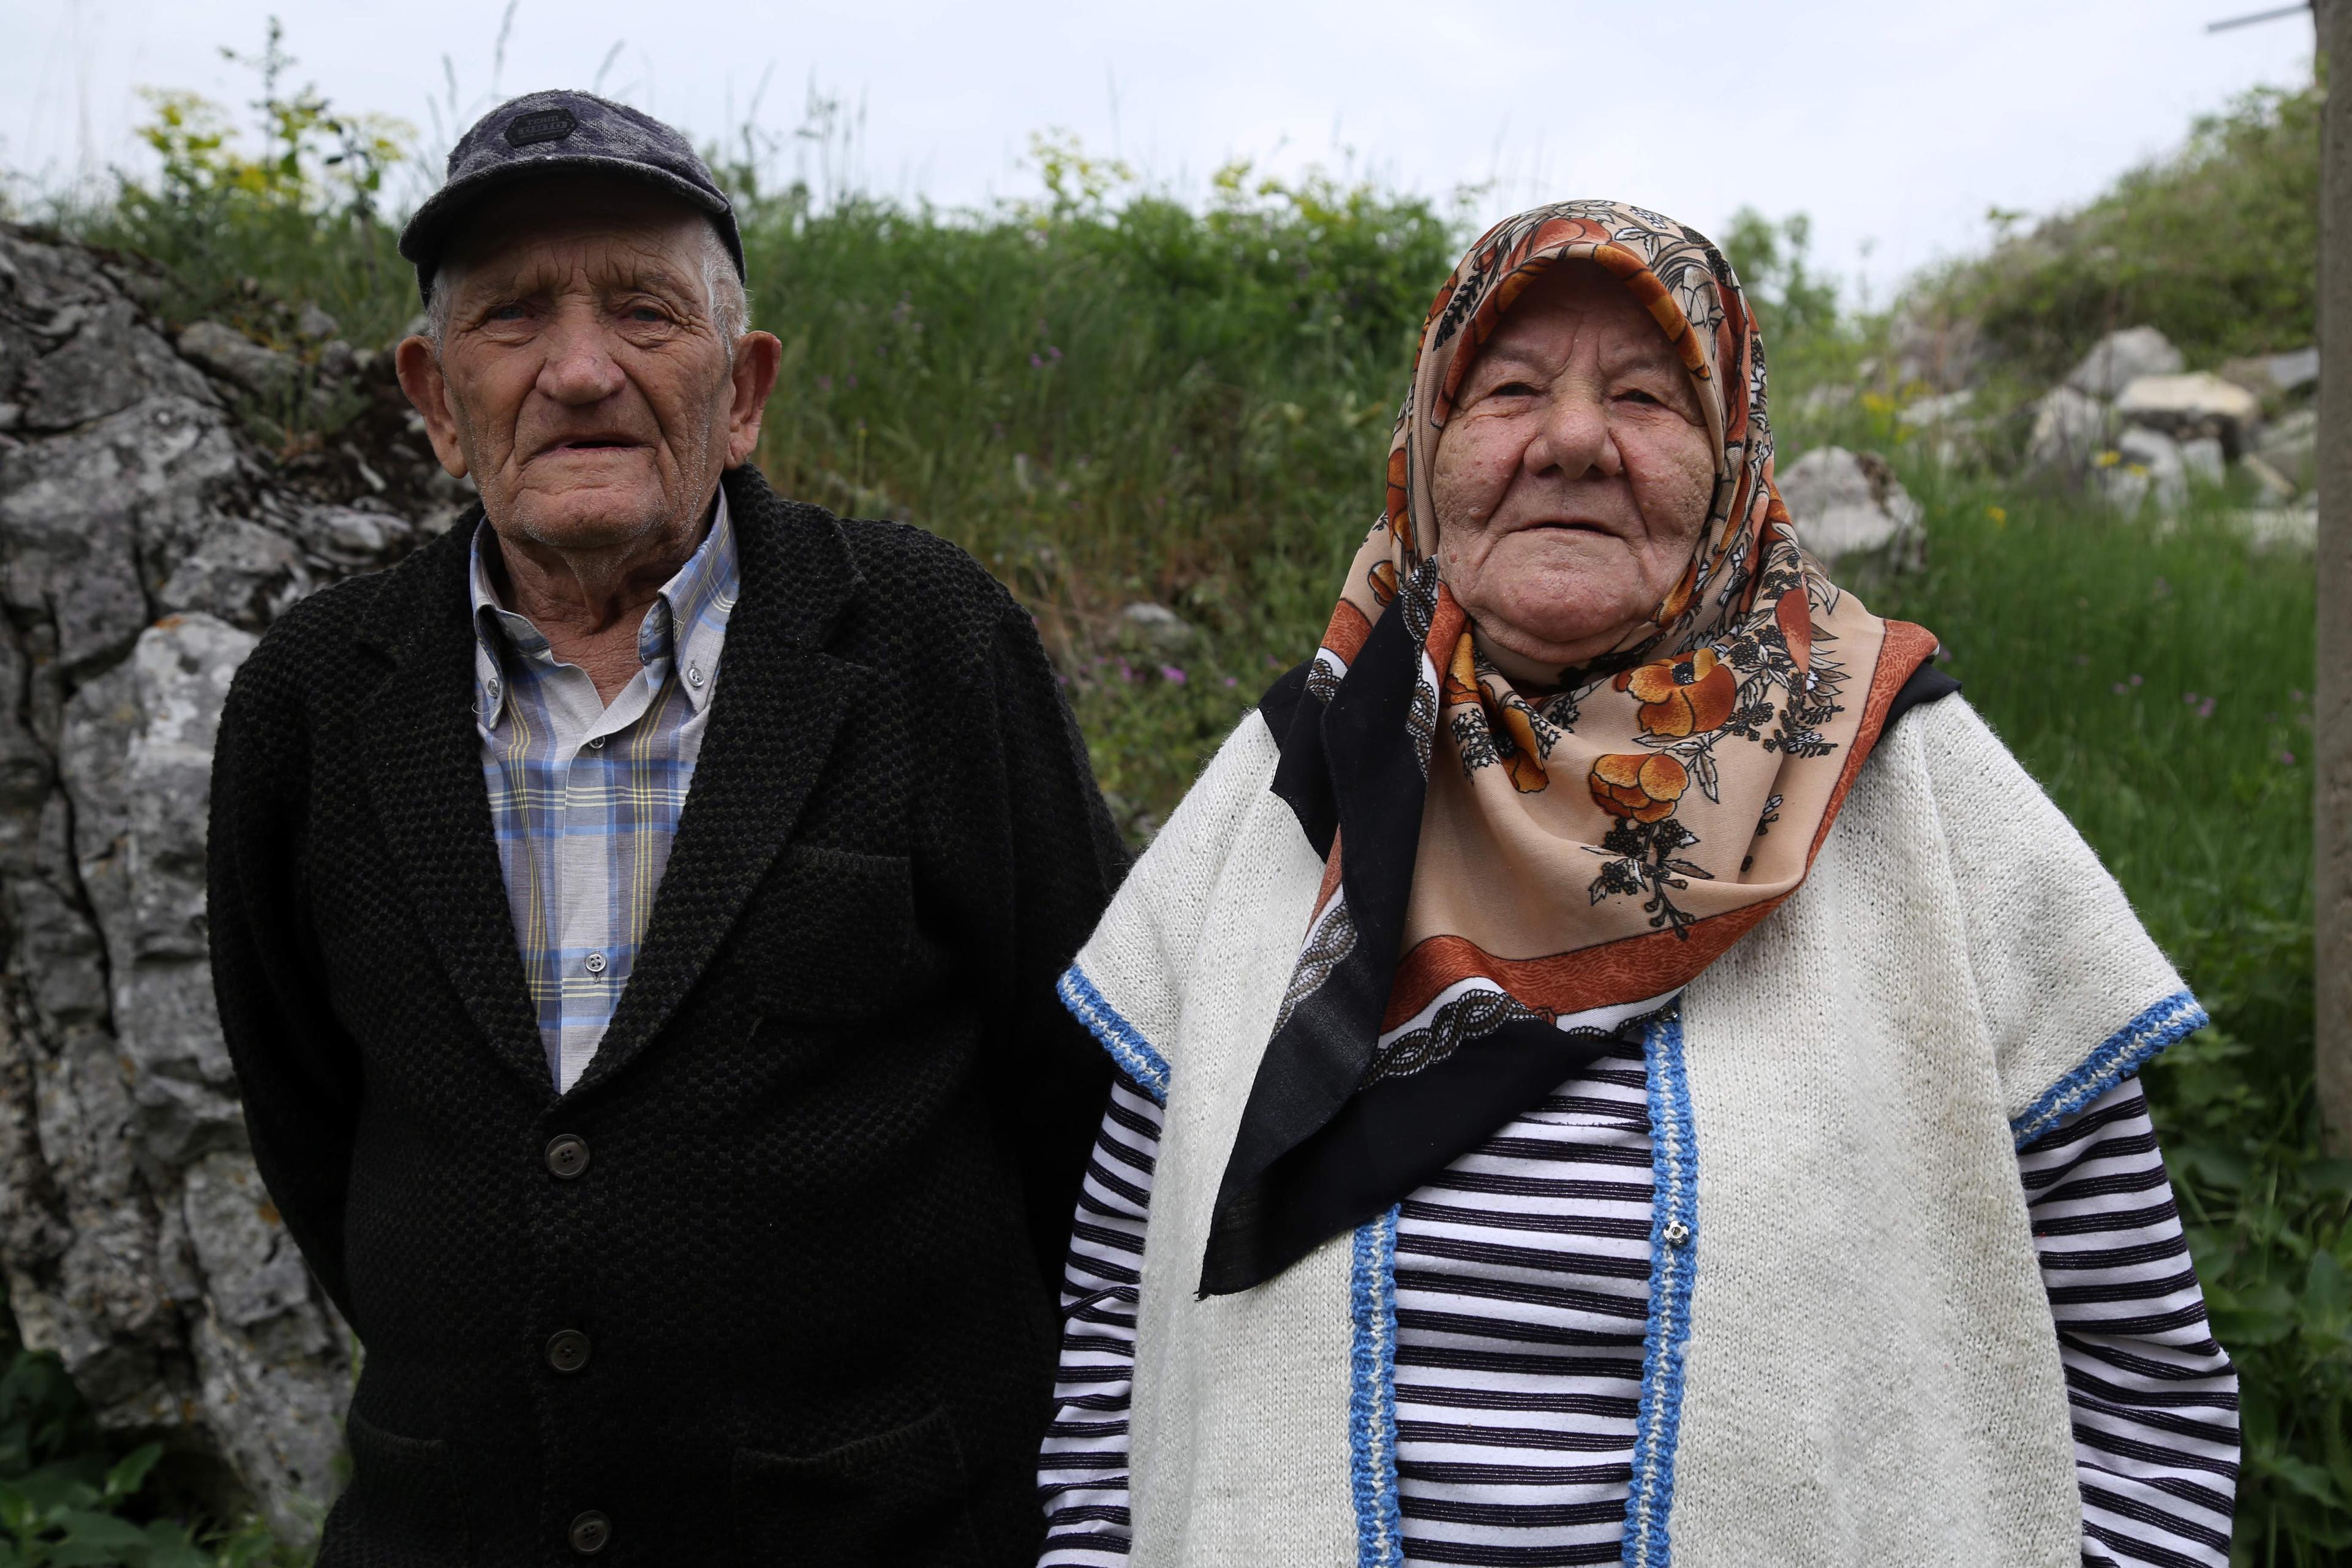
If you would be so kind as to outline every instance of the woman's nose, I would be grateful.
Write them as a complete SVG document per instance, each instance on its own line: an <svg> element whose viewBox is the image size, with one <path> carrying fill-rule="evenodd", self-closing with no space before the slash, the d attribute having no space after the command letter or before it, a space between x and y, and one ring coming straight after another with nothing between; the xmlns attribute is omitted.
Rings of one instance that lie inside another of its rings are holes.
<svg viewBox="0 0 2352 1568"><path fill-rule="evenodd" d="M539 378L539 390L566 406L596 403L616 392L624 377L609 349L602 325L592 319L567 314L553 322L545 340L547 352Z"/></svg>
<svg viewBox="0 0 2352 1568"><path fill-rule="evenodd" d="M1612 478L1622 472L1622 465L1609 426L1604 400L1597 390L1574 384L1556 384L1543 405L1537 432L1527 448L1524 462L1530 473L1544 473L1556 469L1564 477L1574 480L1595 471Z"/></svg>

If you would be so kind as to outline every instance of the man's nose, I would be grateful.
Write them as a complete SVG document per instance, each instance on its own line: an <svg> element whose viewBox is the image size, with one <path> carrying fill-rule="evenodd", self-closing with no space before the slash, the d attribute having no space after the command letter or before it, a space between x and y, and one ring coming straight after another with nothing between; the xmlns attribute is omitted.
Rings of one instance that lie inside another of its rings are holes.
<svg viewBox="0 0 2352 1568"><path fill-rule="evenodd" d="M590 311L574 310L560 312L544 339L546 354L538 381L538 391L567 407L593 404L615 393L625 379L613 355L602 323Z"/></svg>
<svg viewBox="0 0 2352 1568"><path fill-rule="evenodd" d="M1527 448L1524 462L1528 471L1539 474L1556 469L1564 477L1575 480L1595 472L1612 478L1622 472L1622 461L1610 427L1605 400L1598 388L1570 382L1556 384L1546 400L1536 436Z"/></svg>

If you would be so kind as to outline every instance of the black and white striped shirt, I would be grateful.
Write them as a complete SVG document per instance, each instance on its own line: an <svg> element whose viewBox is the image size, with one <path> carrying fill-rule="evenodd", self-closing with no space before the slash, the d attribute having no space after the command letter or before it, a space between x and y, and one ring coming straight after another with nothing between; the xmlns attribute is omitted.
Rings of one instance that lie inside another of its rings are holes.
<svg viewBox="0 0 2352 1568"><path fill-rule="evenodd" d="M1653 1161L1645 1068L1639 1057L1606 1057L1412 1194L1399 1208L1395 1258L1397 1484L1408 1563L1536 1567L1617 1562L1621 1556L1649 1293ZM2128 1079L2019 1155L2073 1407L2088 1564L2226 1565L2238 1448L2236 1373L2213 1340L2142 1095ZM1055 1419L1040 1458L1040 1488L1050 1527L1042 1565L1107 1568L1128 1560L1128 1423L1139 1269L1161 1114L1153 1101L1123 1081L1115 1089L1080 1196L1064 1296L1066 1321Z"/></svg>

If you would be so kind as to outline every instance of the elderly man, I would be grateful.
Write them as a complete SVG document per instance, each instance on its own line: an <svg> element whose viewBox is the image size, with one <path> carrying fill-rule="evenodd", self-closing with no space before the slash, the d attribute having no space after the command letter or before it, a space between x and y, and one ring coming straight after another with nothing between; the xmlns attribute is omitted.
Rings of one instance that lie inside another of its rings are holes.
<svg viewBox="0 0 2352 1568"><path fill-rule="evenodd" d="M1055 1002L1053 982L1107 902L1124 860L1029 617L961 552L906 525L849 521L774 495L751 463L781 349L747 326L740 245L727 199L676 131L584 93L541 93L491 111L452 153L448 181L404 233L431 325L398 346L399 374L447 469L477 482L481 506L394 570L337 585L289 611L241 670L224 718L214 784L211 922L218 996L257 1159L285 1224L367 1352L348 1424L354 1477L327 1524L321 1563L1016 1563L1032 1559L1043 1526L1028 1473L1050 1404L1061 1239L1108 1085L1101 1056Z"/></svg>

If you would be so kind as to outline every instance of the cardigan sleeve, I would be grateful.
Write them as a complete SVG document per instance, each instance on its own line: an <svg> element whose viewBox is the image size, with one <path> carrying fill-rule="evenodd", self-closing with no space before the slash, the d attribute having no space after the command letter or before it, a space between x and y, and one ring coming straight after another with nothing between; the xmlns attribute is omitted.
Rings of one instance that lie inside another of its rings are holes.
<svg viewBox="0 0 2352 1568"><path fill-rule="evenodd" d="M308 739L301 700L282 647L267 638L236 676L223 713L213 765L207 854L209 943L215 995L226 1043L239 1081L245 1123L257 1167L289 1231L333 1303L356 1328L344 1270L343 1215L362 1089L357 1050L323 993L298 863L309 777Z"/></svg>
<svg viewBox="0 0 2352 1568"><path fill-rule="evenodd" d="M1129 1427L1142 1255L1152 1180L1162 1121L1160 1106L1123 1079L1116 1082L1078 1199L1062 1295L1064 1327L1053 1420L1042 1447L1038 1479L1048 1528L1040 1568L1105 1568L1128 1562L1131 1544Z"/></svg>
<svg viewBox="0 0 2352 1568"><path fill-rule="evenodd" d="M2019 1162L2067 1383L2084 1510L2083 1560L2097 1568L2143 1563L2226 1566L2240 1446L2237 1376L2228 1356L2214 1341L2147 1105L2137 1079L2128 1078L2020 1152Z"/></svg>

